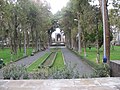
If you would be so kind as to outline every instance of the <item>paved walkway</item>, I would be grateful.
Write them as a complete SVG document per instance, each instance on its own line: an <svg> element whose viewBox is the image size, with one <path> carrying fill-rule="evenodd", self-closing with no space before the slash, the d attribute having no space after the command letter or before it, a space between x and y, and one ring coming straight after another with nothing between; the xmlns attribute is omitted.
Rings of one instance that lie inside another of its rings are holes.
<svg viewBox="0 0 120 90"><path fill-rule="evenodd" d="M120 90L120 78L94 78L90 79L90 78L88 79L73 79L63 80L65 79L59 80L60 79L56 80L0 80L0 90Z"/></svg>
<svg viewBox="0 0 120 90"><path fill-rule="evenodd" d="M39 52L33 56L30 56L20 60L14 63L17 65L23 65L27 66L31 64L33 62L38 59L42 56L47 52L47 50L45 51Z"/></svg>
<svg viewBox="0 0 120 90"><path fill-rule="evenodd" d="M14 63L17 65L22 65L26 66L26 67L32 63L36 60L38 59L45 54L48 50L40 52L39 52L33 56L30 56L20 60ZM2 69L0 69L0 78L4 77L3 76L2 73Z"/></svg>
<svg viewBox="0 0 120 90"><path fill-rule="evenodd" d="M85 62L78 57L76 55L66 48L63 48L62 50L66 64L68 64L69 66L69 63L72 67L76 65L77 65L76 68L76 69L79 73L81 76L86 75L88 76L93 73L93 69Z"/></svg>

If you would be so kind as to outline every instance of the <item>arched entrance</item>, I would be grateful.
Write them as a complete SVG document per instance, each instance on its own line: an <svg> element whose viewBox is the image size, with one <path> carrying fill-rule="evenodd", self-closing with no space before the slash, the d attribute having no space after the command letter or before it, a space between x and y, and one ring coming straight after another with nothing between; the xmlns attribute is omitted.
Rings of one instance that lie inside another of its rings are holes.
<svg viewBox="0 0 120 90"><path fill-rule="evenodd" d="M57 34L57 41L61 41L61 35L59 34Z"/></svg>

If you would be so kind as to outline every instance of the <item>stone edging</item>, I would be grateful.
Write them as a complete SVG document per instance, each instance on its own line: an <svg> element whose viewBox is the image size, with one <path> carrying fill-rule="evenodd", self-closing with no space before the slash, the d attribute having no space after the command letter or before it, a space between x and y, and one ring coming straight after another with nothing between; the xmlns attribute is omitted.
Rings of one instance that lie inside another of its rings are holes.
<svg viewBox="0 0 120 90"><path fill-rule="evenodd" d="M65 67L66 65L66 64L64 56L62 51L61 51L64 63Z"/></svg>

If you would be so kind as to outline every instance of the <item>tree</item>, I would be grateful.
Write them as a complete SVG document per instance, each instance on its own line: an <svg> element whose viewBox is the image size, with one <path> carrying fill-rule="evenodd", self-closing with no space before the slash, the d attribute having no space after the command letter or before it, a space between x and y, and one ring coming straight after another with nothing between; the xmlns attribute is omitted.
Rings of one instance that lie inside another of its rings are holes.
<svg viewBox="0 0 120 90"><path fill-rule="evenodd" d="M77 27L80 26L78 31L80 31L79 34L80 32L81 46L84 47L85 55L86 53L86 46L88 42L89 40L90 42L90 37L94 32L95 34L95 28L94 30L96 23L97 22L94 22L95 13L94 9L89 3L87 0L82 1L74 0L70 0L70 1L67 6L67 7L62 10L62 25L64 28L64 30L65 32L69 32L70 30L68 29L69 25L71 27L71 32L76 32L74 36L73 38L72 36L72 40L74 38L75 41L77 34L76 36L77 32ZM76 20L80 23L77 25L77 24L74 20L76 18L78 19ZM67 36L70 37L68 33ZM75 29L76 27L76 30L72 30L73 29ZM69 41L71 41L70 39Z"/></svg>
<svg viewBox="0 0 120 90"><path fill-rule="evenodd" d="M0 28L0 33L1 31L0 37L2 37L5 39L1 41L5 41L7 38L10 42L9 45L11 48L11 54L17 54L18 48L19 48L20 52L24 47L24 54L26 57L27 53L27 47L30 46L32 41L32 48L36 50L36 51L40 50L40 42L42 38L41 33L42 31L42 34L47 31L51 24L51 17L52 15L50 11L49 5L45 2L38 1L40 3L28 0L19 0L15 1L11 0L3 0L1 1L0 2L1 8L0 13L0 17L3 17L1 18L0 19L0 23L1 27ZM47 37L44 36L45 44L47 43Z"/></svg>

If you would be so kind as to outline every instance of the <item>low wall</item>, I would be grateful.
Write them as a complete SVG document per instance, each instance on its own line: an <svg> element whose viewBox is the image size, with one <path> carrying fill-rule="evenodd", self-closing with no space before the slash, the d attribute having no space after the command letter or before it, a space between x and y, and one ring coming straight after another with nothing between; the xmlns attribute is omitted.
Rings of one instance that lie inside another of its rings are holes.
<svg viewBox="0 0 120 90"><path fill-rule="evenodd" d="M112 60L114 61L110 61L111 73L112 76L115 77L120 77L120 60Z"/></svg>
<svg viewBox="0 0 120 90"><path fill-rule="evenodd" d="M110 77L108 78L96 78L80 79L57 79L41 80L0 80L0 90L120 90L120 79L118 76L117 78L115 77L110 78Z"/></svg>

